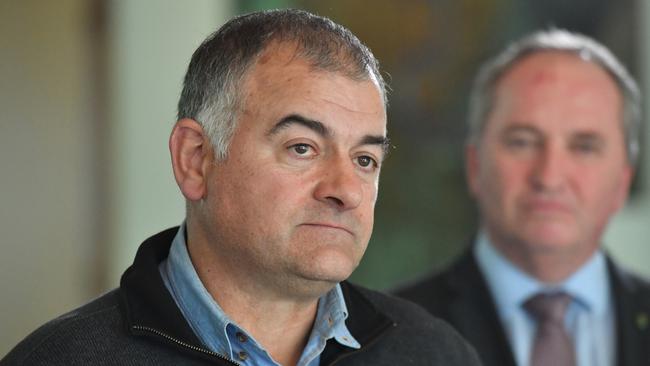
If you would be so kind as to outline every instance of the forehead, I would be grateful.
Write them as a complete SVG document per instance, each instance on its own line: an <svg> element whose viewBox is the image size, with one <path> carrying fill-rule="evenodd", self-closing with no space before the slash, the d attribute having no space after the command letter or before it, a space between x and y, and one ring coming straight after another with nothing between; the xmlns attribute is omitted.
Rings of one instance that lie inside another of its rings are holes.
<svg viewBox="0 0 650 366"><path fill-rule="evenodd" d="M533 123L543 120L544 125L562 124L568 126L589 125L595 129L599 126L620 125L622 118L622 96L618 87L613 78L600 66L584 60L573 54L549 51L532 54L520 60L497 81L494 107L490 119L501 118Z"/></svg>
<svg viewBox="0 0 650 366"><path fill-rule="evenodd" d="M606 85L607 88L612 88L618 90L613 78L607 73L603 67L595 63L583 59L577 55L569 52L555 51L539 51L523 57L517 61L502 75L497 83L498 86L504 86L516 84L529 84L532 86L547 84L554 84L558 85L563 79L567 79L582 86L592 86L596 84Z"/></svg>
<svg viewBox="0 0 650 366"><path fill-rule="evenodd" d="M287 105L301 106L308 109L310 103L320 103L320 111L326 111L330 107L365 114L378 114L385 117L385 108L377 81L369 75L367 80L356 81L338 72L333 72L317 69L308 61L303 58L296 56L296 46L290 43L280 44L274 42L264 50L246 74L242 91L245 105L247 109L265 104L271 107L279 107Z"/></svg>

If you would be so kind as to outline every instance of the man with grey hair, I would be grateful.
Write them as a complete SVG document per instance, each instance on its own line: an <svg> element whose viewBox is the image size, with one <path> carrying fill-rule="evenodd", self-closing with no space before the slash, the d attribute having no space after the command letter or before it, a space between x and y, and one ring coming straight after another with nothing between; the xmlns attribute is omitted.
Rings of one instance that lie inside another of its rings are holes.
<svg viewBox="0 0 650 366"><path fill-rule="evenodd" d="M186 221L180 226L154 235L140 246L133 265L124 273L119 288L66 315L46 324L17 346L0 364L5 365L67 364L166 365L479 365L475 352L451 328L413 304L350 284L345 281L361 260L371 234L381 165L386 153L386 99L384 83L373 55L350 31L330 20L297 10L278 10L245 15L231 20L209 38L194 53L187 72L179 105L179 115L169 141L174 175L187 204Z"/></svg>
<svg viewBox="0 0 650 366"><path fill-rule="evenodd" d="M470 104L469 138L466 148L466 169L469 189L479 204L480 229L470 249L447 269L398 290L398 294L419 304L451 323L474 345L485 366L539 366L578 365L583 366L650 365L649 339L650 287L647 282L621 269L601 248L601 238L609 220L625 203L638 154L640 116L639 95L636 85L625 69L607 49L590 38L562 30L553 29L534 33L516 42L482 67L475 82Z"/></svg>

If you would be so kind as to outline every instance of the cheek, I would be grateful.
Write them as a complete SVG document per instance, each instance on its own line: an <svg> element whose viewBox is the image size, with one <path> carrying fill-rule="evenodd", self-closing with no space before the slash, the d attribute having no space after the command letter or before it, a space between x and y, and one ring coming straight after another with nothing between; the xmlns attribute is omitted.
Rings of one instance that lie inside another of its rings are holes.
<svg viewBox="0 0 650 366"><path fill-rule="evenodd" d="M366 218L372 222L374 213L375 206L378 198L379 190L378 183L378 179L372 184L367 184L363 191L363 208L360 214L363 218Z"/></svg>
<svg viewBox="0 0 650 366"><path fill-rule="evenodd" d="M364 198L365 200L367 196L367 199L370 203L372 209L374 210L374 207L378 198L379 188L379 180L380 179L376 178L373 184L369 184L365 190L364 188Z"/></svg>
<svg viewBox="0 0 650 366"><path fill-rule="evenodd" d="M516 197L525 185L525 169L521 165L507 161L501 161L494 159L492 164L486 161L479 175L479 183L480 199L495 204L503 206Z"/></svg>
<svg viewBox="0 0 650 366"><path fill-rule="evenodd" d="M260 171L254 187L255 191L252 195L256 201L256 205L252 208L269 223L269 226L279 227L293 224L305 217L310 215L316 202L313 197L314 184L315 180L307 174L275 169L275 170Z"/></svg>
<svg viewBox="0 0 650 366"><path fill-rule="evenodd" d="M253 224L262 220L270 221L274 218L273 211L277 211L277 203L287 199L285 192L288 186L276 173L260 168L256 169L241 163L235 168L231 167L216 172L211 185L211 193L213 206L222 214L243 222L249 222Z"/></svg>
<svg viewBox="0 0 650 366"><path fill-rule="evenodd" d="M358 215L359 220L364 226L365 230L369 235L372 230L374 222L374 202L363 205L361 210L358 211Z"/></svg>
<svg viewBox="0 0 650 366"><path fill-rule="evenodd" d="M594 174L587 171L582 174L576 174L575 179L578 182L581 198L587 210L596 210L604 215L610 215L618 211L625 202L627 196L629 183L624 174L618 171L614 172L610 171Z"/></svg>
<svg viewBox="0 0 650 366"><path fill-rule="evenodd" d="M517 164L495 163L489 169L485 169L481 177L481 190L477 198L483 218L492 221L501 222L502 224L511 225L516 222L522 217L522 209L521 207L522 197L525 197L527 188L526 179L525 168Z"/></svg>

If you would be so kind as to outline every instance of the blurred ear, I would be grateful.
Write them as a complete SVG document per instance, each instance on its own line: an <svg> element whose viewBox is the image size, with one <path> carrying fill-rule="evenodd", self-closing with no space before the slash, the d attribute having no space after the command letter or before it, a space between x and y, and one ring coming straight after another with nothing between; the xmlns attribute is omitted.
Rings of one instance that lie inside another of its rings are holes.
<svg viewBox="0 0 650 366"><path fill-rule="evenodd" d="M479 168L478 153L478 149L476 145L472 143L470 143L465 146L465 164L466 176L468 188L471 194L475 197L478 195L478 174Z"/></svg>
<svg viewBox="0 0 650 366"><path fill-rule="evenodd" d="M613 203L615 205L612 209L614 213L618 211L626 204L633 178L634 178L634 170L632 166L628 164L623 168L621 178L621 182L617 186L617 190L615 194Z"/></svg>
<svg viewBox="0 0 650 366"><path fill-rule="evenodd" d="M196 201L202 199L206 192L206 181L207 167L212 155L208 140L204 133L203 129L199 123L191 119L181 119L175 125L170 136L169 145L172 161L173 170L176 181L183 195L190 201Z"/></svg>

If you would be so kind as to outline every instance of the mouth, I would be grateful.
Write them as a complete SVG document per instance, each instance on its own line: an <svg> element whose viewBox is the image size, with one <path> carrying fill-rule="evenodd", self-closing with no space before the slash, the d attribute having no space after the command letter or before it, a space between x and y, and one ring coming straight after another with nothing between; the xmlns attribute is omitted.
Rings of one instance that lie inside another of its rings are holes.
<svg viewBox="0 0 650 366"><path fill-rule="evenodd" d="M572 211L570 206L563 202L555 200L543 200L536 199L528 201L525 205L526 209L530 212L549 215L556 214L570 214Z"/></svg>
<svg viewBox="0 0 650 366"><path fill-rule="evenodd" d="M353 231L344 226L343 226L339 224L326 222L311 222L309 223L303 223L302 226L306 226L315 228L319 229L330 230L336 230L343 231L353 236L355 236L354 235Z"/></svg>

